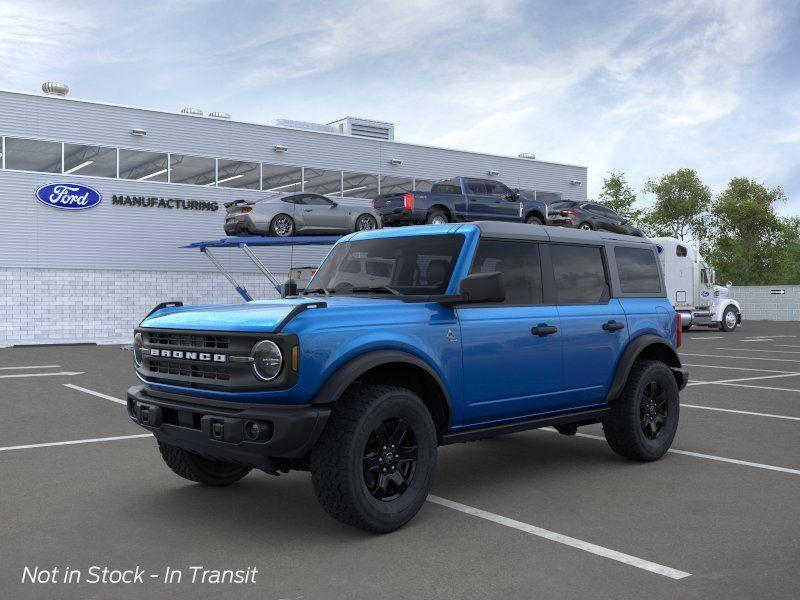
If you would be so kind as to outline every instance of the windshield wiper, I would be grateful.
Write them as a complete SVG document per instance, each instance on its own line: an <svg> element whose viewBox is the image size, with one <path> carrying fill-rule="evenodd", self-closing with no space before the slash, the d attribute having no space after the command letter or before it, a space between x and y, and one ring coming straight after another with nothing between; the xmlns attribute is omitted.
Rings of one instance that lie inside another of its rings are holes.
<svg viewBox="0 0 800 600"><path fill-rule="evenodd" d="M353 293L389 293L393 295L401 295L401 292L395 289L388 286L376 286L372 287L354 287L352 290Z"/></svg>
<svg viewBox="0 0 800 600"><path fill-rule="evenodd" d="M336 291L331 289L325 288L314 288L312 289L307 289L302 292L302 295L317 294L322 294L326 296L330 295Z"/></svg>

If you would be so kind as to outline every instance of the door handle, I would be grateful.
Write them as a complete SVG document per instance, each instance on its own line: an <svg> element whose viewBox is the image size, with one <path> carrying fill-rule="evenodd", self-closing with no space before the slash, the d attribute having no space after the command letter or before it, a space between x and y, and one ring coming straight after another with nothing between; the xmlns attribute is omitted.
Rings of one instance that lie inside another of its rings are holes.
<svg viewBox="0 0 800 600"><path fill-rule="evenodd" d="M532 328L530 333L541 337L553 334L557 332L557 326L550 326L545 324L541 324Z"/></svg>
<svg viewBox="0 0 800 600"><path fill-rule="evenodd" d="M626 326L622 323L613 321L609 321L604 323L602 327L605 331L611 332L623 329Z"/></svg>

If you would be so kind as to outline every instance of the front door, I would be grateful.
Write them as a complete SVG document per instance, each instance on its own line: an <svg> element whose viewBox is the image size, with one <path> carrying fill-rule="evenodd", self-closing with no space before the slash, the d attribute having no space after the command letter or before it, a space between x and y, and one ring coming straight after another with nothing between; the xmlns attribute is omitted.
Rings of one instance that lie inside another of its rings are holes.
<svg viewBox="0 0 800 600"><path fill-rule="evenodd" d="M568 244L551 244L548 248L551 259L564 351L563 390L563 400L568 409L604 403L619 359L628 341L627 319L618 299L610 297L610 290L602 247Z"/></svg>
<svg viewBox="0 0 800 600"><path fill-rule="evenodd" d="M472 221L479 220L496 220L494 217L494 206L497 199L493 196L489 194L489 189L484 181L475 179L464 179L467 196L467 212L468 220Z"/></svg>
<svg viewBox="0 0 800 600"><path fill-rule="evenodd" d="M462 338L465 406L464 426L523 418L560 409L562 402L560 397L562 376L562 333L557 308L543 303L539 244L532 242L481 239L471 272L502 272L505 278L506 298L503 303L466 306L457 308Z"/></svg>
<svg viewBox="0 0 800 600"><path fill-rule="evenodd" d="M519 222L521 219L521 204L516 195L508 187L501 183L496 181L486 181L485 183L489 195L493 197L495 202L491 205L493 218L497 220Z"/></svg>
<svg viewBox="0 0 800 600"><path fill-rule="evenodd" d="M309 195L304 199L304 204L297 207L300 210L305 229L310 232L321 232L319 233L346 231L349 229L347 225L347 215L345 210L340 204L320 195Z"/></svg>

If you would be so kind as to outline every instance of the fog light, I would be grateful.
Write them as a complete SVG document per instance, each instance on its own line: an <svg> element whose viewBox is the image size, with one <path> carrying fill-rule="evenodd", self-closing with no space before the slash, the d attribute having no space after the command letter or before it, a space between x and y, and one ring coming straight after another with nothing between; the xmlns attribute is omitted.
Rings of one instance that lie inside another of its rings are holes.
<svg viewBox="0 0 800 600"><path fill-rule="evenodd" d="M258 439L262 431L260 425L256 422L252 421L248 421L245 425L245 431L246 435L249 439L254 440Z"/></svg>

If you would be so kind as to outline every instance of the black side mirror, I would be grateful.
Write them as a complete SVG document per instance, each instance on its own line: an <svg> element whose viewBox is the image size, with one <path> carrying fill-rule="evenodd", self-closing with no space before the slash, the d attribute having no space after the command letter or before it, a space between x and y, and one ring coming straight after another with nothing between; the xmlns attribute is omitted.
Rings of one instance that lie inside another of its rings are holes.
<svg viewBox="0 0 800 600"><path fill-rule="evenodd" d="M491 272L489 273L477 273L469 275L461 280L460 285L461 294L463 297L463 303L474 304L479 303L504 302L506 295L505 290L504 275L499 272Z"/></svg>
<svg viewBox="0 0 800 600"><path fill-rule="evenodd" d="M290 296L298 296L298 288L297 284L294 280L290 278L281 286L281 297L284 298Z"/></svg>
<svg viewBox="0 0 800 600"><path fill-rule="evenodd" d="M334 201L331 201L330 209L331 208L336 208L338 205L338 203Z"/></svg>

